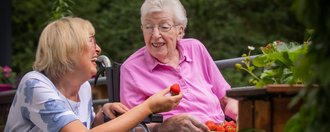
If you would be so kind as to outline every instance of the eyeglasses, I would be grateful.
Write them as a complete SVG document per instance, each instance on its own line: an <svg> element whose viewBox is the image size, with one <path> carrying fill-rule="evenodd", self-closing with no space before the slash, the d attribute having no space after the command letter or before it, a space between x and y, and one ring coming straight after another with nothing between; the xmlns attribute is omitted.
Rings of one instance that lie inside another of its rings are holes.
<svg viewBox="0 0 330 132"><path fill-rule="evenodd" d="M156 25L151 24L141 25L142 29L145 29L143 30L147 32L145 33L152 33L154 30L156 26L158 30L158 31L163 32L161 33L168 32L173 28L171 27L179 26L177 25L172 25L165 23L164 24Z"/></svg>
<svg viewBox="0 0 330 132"><path fill-rule="evenodd" d="M94 34L93 36L91 36L90 35L89 40L93 45L95 49L97 44L96 41Z"/></svg>

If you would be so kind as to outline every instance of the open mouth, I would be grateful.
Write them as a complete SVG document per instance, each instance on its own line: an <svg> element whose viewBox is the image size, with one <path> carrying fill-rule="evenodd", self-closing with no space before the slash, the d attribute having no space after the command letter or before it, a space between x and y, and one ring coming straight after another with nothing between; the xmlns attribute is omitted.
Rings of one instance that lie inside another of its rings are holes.
<svg viewBox="0 0 330 132"><path fill-rule="evenodd" d="M156 42L152 43L152 46L156 48L158 48L164 46L166 44L163 42Z"/></svg>
<svg viewBox="0 0 330 132"><path fill-rule="evenodd" d="M96 63L97 59L97 57L93 57L92 59L91 57L91 62Z"/></svg>

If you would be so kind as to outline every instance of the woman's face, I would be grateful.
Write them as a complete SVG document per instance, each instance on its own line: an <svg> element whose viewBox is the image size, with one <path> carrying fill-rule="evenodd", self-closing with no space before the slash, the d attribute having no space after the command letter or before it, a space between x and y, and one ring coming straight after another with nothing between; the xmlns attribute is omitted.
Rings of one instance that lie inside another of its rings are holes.
<svg viewBox="0 0 330 132"><path fill-rule="evenodd" d="M174 55L176 51L176 45L177 41L181 38L180 35L183 31L183 27L180 25L175 25L174 20L171 13L165 12L155 12L147 14L142 22L142 28L145 44L147 49L150 54L161 62L164 63L167 63L162 61Z"/></svg>
<svg viewBox="0 0 330 132"><path fill-rule="evenodd" d="M90 35L87 47L85 51L80 58L78 64L80 68L78 70L82 73L84 73L80 71L87 71L84 74L88 76L90 78L96 75L97 71L97 66L96 62L97 58L100 54L101 53L101 49L96 42L95 37L94 35Z"/></svg>

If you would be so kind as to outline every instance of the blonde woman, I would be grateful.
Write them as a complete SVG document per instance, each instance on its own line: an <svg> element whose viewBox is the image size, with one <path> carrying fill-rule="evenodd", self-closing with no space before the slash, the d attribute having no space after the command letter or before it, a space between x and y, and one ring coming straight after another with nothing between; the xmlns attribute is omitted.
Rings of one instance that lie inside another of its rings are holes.
<svg viewBox="0 0 330 132"><path fill-rule="evenodd" d="M92 107L91 86L87 81L96 74L97 70L96 61L102 50L95 41L95 32L93 26L89 21L75 17L68 17L52 22L45 27L41 34L35 60L33 67L34 70L26 74L22 79L18 87L16 95L9 112L7 123L5 127L5 132L20 131L60 131L64 132L69 131L128 131L150 114L164 111L168 111L177 106L182 97L182 93L177 96L164 96L169 92L169 88L161 91L152 96L144 102L130 110L125 106L119 103L108 103L103 106L102 109L95 114ZM104 114L114 119L105 123L103 121ZM116 118L114 118L113 110L124 114Z"/></svg>

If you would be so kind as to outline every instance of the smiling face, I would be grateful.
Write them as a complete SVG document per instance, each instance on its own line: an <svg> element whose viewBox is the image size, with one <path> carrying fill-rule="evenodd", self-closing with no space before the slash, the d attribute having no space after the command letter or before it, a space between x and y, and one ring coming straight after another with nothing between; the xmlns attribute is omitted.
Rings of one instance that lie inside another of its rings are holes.
<svg viewBox="0 0 330 132"><path fill-rule="evenodd" d="M181 35L183 31L183 27L181 25L177 25L174 23L173 16L171 13L162 11L160 12L154 12L146 14L146 15L142 21L142 28L145 44L147 49L149 53L159 61L162 63L169 63L174 57L178 57L179 55L177 48L176 50L176 45L177 41L181 38L180 34Z"/></svg>
<svg viewBox="0 0 330 132"><path fill-rule="evenodd" d="M88 78L89 78L96 75L97 71L97 66L96 62L97 58L100 54L101 53L101 49L96 42L94 35L91 35L88 40L87 43L86 47L84 51L78 59L77 66L77 71L84 73ZM83 72L81 71L85 71L85 73Z"/></svg>
<svg viewBox="0 0 330 132"><path fill-rule="evenodd" d="M86 81L96 74L96 65L95 61L97 56L101 53L100 47L96 44L94 36L95 31L92 25L89 21L80 18L72 17L66 17L55 21L47 25L42 32L40 36L39 41L36 57L33 67L34 70L45 73L45 75L51 79L52 81L64 78L65 76L70 75L76 76L76 78L81 78L80 80Z"/></svg>

